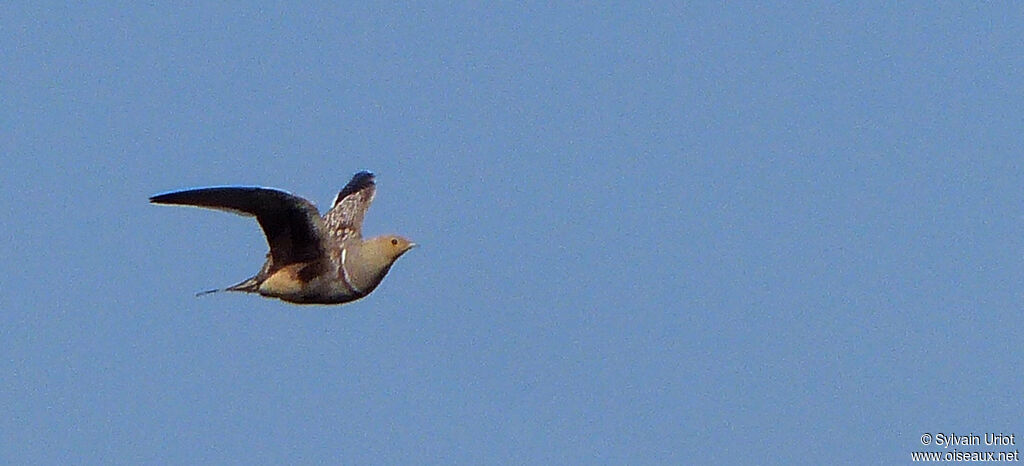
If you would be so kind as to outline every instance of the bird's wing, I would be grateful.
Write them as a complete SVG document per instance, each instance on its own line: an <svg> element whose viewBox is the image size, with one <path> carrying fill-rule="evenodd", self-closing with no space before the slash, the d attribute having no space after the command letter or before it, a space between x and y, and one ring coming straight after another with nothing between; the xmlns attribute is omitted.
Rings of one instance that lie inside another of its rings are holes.
<svg viewBox="0 0 1024 466"><path fill-rule="evenodd" d="M255 187L211 187L160 194L150 198L151 203L194 206L228 211L247 216L255 216L263 230L270 248L270 254L275 268L298 262L312 261L324 255L321 237L322 221L315 206L305 199L279 190Z"/></svg>
<svg viewBox="0 0 1024 466"><path fill-rule="evenodd" d="M364 216L374 197L376 188L373 175L365 170L354 175L350 182L341 190L336 198L332 207L325 216L325 227L328 233L337 241L342 242L351 238L361 238L361 230Z"/></svg>

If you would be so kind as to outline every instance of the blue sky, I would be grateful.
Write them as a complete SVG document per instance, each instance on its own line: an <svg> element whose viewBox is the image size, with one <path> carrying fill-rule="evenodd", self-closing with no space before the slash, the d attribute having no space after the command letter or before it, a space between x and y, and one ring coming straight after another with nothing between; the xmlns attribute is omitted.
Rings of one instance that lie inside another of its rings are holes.
<svg viewBox="0 0 1024 466"><path fill-rule="evenodd" d="M21 2L0 15L0 195L0 220L8 242L0 251L0 458L11 463L295 464L300 463L764 463L805 464L906 462L924 432L1024 434L1021 303L1024 266L1022 172L1024 17L1018 9L970 3L793 6L789 4L591 5L428 3L404 6L323 3L59 5ZM367 234L399 232L422 245L401 259L370 298L340 307L298 306L238 293L193 297L196 291L235 283L258 270L267 247L255 221L218 212L148 205L147 196L179 188L227 184L278 186L326 206L354 172L364 168L378 174L378 195L365 223Z"/></svg>

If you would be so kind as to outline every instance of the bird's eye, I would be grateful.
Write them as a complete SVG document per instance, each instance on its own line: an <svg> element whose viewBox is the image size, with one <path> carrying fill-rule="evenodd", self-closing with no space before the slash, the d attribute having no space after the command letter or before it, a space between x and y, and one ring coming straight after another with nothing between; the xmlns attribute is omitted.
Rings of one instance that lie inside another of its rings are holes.
<svg viewBox="0 0 1024 466"><path fill-rule="evenodd" d="M396 239L392 239L391 242L392 245L396 245L398 244L398 240Z"/></svg>

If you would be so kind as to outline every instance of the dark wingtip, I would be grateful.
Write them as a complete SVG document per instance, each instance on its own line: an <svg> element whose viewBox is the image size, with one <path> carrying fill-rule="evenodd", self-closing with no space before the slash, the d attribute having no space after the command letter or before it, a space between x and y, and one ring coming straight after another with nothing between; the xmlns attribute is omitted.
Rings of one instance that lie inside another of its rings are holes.
<svg viewBox="0 0 1024 466"><path fill-rule="evenodd" d="M370 186L374 185L375 175L368 171L360 171L354 175L350 182L341 190L336 199L338 202L351 194L357 192Z"/></svg>
<svg viewBox="0 0 1024 466"><path fill-rule="evenodd" d="M153 195L149 197L149 202L156 204L168 204L172 205L181 203L183 196L193 190L186 190L184 191L176 191Z"/></svg>
<svg viewBox="0 0 1024 466"><path fill-rule="evenodd" d="M352 179L349 183L349 185L357 185L360 187L373 183L375 176L373 173L364 170L359 172L354 175Z"/></svg>

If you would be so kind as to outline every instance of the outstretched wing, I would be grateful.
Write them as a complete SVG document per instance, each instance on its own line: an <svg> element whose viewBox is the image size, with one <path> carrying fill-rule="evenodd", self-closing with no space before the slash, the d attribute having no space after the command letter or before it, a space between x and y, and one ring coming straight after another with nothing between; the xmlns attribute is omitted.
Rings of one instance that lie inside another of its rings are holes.
<svg viewBox="0 0 1024 466"><path fill-rule="evenodd" d="M374 197L376 187L374 182L375 178L373 173L362 171L355 174L349 183L341 190L336 198L332 207L325 216L325 227L327 231L335 240L340 242L352 238L361 238L361 230L364 216Z"/></svg>
<svg viewBox="0 0 1024 466"><path fill-rule="evenodd" d="M280 190L254 187L211 187L160 194L150 198L151 203L194 206L229 211L246 216L255 216L266 236L274 269L293 263L312 261L324 255L321 239L322 221L315 206L305 199Z"/></svg>

